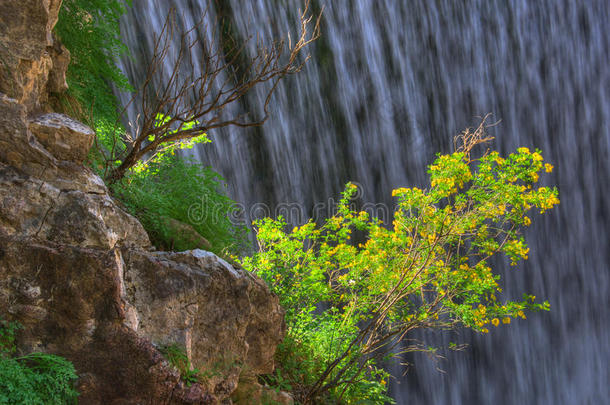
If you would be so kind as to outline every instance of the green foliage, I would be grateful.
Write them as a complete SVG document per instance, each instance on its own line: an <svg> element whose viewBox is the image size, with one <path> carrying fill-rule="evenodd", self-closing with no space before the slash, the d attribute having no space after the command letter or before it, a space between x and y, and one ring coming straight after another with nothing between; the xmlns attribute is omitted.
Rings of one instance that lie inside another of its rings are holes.
<svg viewBox="0 0 610 405"><path fill-rule="evenodd" d="M67 79L69 86L69 93L78 100L83 107L88 110L92 107L92 114L95 120L103 120L107 122L114 122L116 118L117 101L111 89L112 83L121 89L127 90L131 88L126 78L115 64L114 60L128 50L120 40L119 17L126 12L126 6L131 5L131 0L63 0L55 30L61 41L71 53L71 61L67 74Z"/></svg>
<svg viewBox="0 0 610 405"><path fill-rule="evenodd" d="M147 171L150 163L166 161L176 154L177 151L191 149L198 144L203 144L212 142L208 137L206 133L200 133L199 135L175 141L165 142L160 143L157 148L148 159L138 161L131 169L137 173L142 173ZM187 131L192 130L199 125L199 121L193 120L181 124L179 129L171 129L164 133L163 137L169 137L175 134L180 130ZM155 126L159 127L167 124L171 121L171 117L161 114L157 114L155 121ZM154 142L156 139L155 135L149 135L147 139L150 142Z"/></svg>
<svg viewBox="0 0 610 405"><path fill-rule="evenodd" d="M382 403L385 392L380 386L387 376L376 367L376 361L412 330L427 328L441 329L467 327L488 334L490 325L509 324L512 318L525 318L525 310L549 310L548 302L537 303L534 296L525 294L522 300L501 299L500 276L493 273L489 263L493 256L503 254L514 264L528 256L528 249L519 229L530 224L529 210L536 208L542 213L559 203L556 188L534 186L541 170L552 171L551 164L543 165L540 151L531 152L525 147L503 159L494 151L474 160L469 157L474 142L449 155L440 155L429 168L431 182L428 189L402 188L392 191L398 202L390 230L366 212L358 212L349 204L357 188L349 183L335 214L319 226L312 221L290 231L282 219L265 219L256 223L259 252L242 260L242 266L262 277L279 296L286 313L288 336L279 357L282 383L301 387L303 401L314 401L329 395L346 403L355 403L364 398L371 403ZM434 355L438 349L409 341L405 351L426 351ZM364 243L355 244L350 235L356 229L366 234ZM378 398L366 398L371 393L379 393Z"/></svg>
<svg viewBox="0 0 610 405"><path fill-rule="evenodd" d="M13 357L15 350L15 332L19 328L18 324L4 321L0 318L0 404L26 404L39 405L76 403L77 393L72 386L77 377L73 365L65 359L57 356L41 353L33 353L19 357Z"/></svg>
<svg viewBox="0 0 610 405"><path fill-rule="evenodd" d="M211 142L205 133L193 138L162 144L158 151L147 160L138 162L123 179L111 185L114 195L123 203L130 213L139 219L155 245L161 249L187 250L198 248L206 248L220 255L240 253L247 247L246 228L232 223L229 217L236 203L223 193L224 181L218 173L190 159L179 156L177 151L191 149L197 144ZM127 148L121 134L121 128L114 124L99 121L96 129L97 145L89 156L93 167L103 178L114 167L120 166L121 160L114 161L111 157L122 155ZM161 122L167 120L166 116L160 115L156 118ZM208 240L210 246L202 245L202 237ZM184 124L187 128L197 124L193 122Z"/></svg>
<svg viewBox="0 0 610 405"><path fill-rule="evenodd" d="M245 227L233 224L229 217L235 203L222 192L222 178L210 168L185 158L170 154L151 161L131 172L123 179L113 185L114 192L126 206L129 211L141 221L155 245L176 250L187 250L202 247L181 229L172 226L170 219L192 226L193 230L207 239L211 245L210 250L218 254L232 253L237 254L246 248Z"/></svg>
<svg viewBox="0 0 610 405"><path fill-rule="evenodd" d="M186 354L186 351L180 346L176 344L170 344L172 345L167 345L160 348L161 353L164 355L171 365L175 367L180 373L182 380L189 386L194 383L199 382L201 378L200 376L201 372L199 369L192 367L191 363Z"/></svg>
<svg viewBox="0 0 610 405"><path fill-rule="evenodd" d="M308 390L315 385L329 362L333 361L341 352L347 348L346 344L356 335L354 325L344 325L331 317L327 317L322 314L316 321L316 326L309 320L302 323L290 322L289 332L277 349L276 356L276 369L273 374L262 377L263 382L278 389L291 392L299 402L309 403L306 399ZM377 366L376 361L370 360L362 364L363 369L356 367L350 369L345 378L346 383L327 393L323 393L310 400L316 403L369 404L395 404L394 400L387 396L387 387L386 383L390 377L388 372ZM348 362L344 360L340 365L344 365ZM358 354L350 353L350 357Z"/></svg>
<svg viewBox="0 0 610 405"><path fill-rule="evenodd" d="M112 123L105 120L99 119L94 122L94 128L96 135L94 147L89 152L88 162L100 177L104 178L110 169L120 164L120 160L115 160L111 157L120 156L125 152L127 147L121 135L125 132L121 125L116 122Z"/></svg>
<svg viewBox="0 0 610 405"><path fill-rule="evenodd" d="M120 124L119 108L118 101L114 95L112 85L122 90L133 90L127 80L114 61L128 50L120 40L119 18L126 12L126 8L131 5L131 0L64 0L61 7L55 33L70 52L71 59L66 78L69 86L68 95L61 95L59 99L68 113L84 121L96 130L96 147L91 150L90 163L101 175L108 164L107 156L118 156L125 152L126 146L123 138L124 130Z"/></svg>
<svg viewBox="0 0 610 405"><path fill-rule="evenodd" d="M14 322L10 322L6 321L0 317L0 352L4 355L10 355L14 353L16 349L15 344L15 334L21 327L18 323Z"/></svg>

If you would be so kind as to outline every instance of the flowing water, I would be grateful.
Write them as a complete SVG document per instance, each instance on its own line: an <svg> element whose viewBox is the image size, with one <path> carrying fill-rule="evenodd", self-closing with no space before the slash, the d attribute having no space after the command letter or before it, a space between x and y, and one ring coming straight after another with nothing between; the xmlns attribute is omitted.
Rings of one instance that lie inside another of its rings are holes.
<svg viewBox="0 0 610 405"><path fill-rule="evenodd" d="M314 204L336 197L346 180L357 181L362 187L364 201L388 203L391 188L425 184L425 167L437 152L449 152L453 136L488 112L502 121L490 131L496 138L493 147L506 154L520 146L539 147L556 168L546 182L559 185L561 205L543 217L537 216L525 235L531 246L530 260L517 268L502 269L507 293L525 291L550 300L552 310L495 330L483 337L462 331L458 336L429 334L436 342L465 341L471 345L465 352L449 353L438 364L424 356L404 358L414 365L403 378L400 365L393 367L397 377L390 390L399 404L601 404L608 400L610 350L609 203L610 33L609 2L602 0L513 0L509 1L471 0L326 0L321 38L312 50L312 59L301 73L284 81L271 101L272 116L261 129L223 130L210 134L215 142L196 151L198 158L225 176L231 196L246 207L298 203L311 215ZM142 64L150 54L153 35L160 28L170 7L174 7L186 26L192 25L205 7L205 0L137 1L122 23L123 35L135 58L120 61L133 83L142 78ZM215 0L205 20L212 23L217 15L228 16L243 37L247 29L268 38L287 32L296 33L297 0ZM249 96L240 107L260 112L264 93L261 89Z"/></svg>

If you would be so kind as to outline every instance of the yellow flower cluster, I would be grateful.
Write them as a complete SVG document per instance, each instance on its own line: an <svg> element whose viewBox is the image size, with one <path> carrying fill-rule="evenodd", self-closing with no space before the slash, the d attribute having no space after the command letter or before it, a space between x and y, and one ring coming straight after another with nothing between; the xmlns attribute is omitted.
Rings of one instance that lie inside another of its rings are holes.
<svg viewBox="0 0 610 405"><path fill-rule="evenodd" d="M537 172L532 172L531 176L532 180L533 183L534 181L534 183L538 181L539 180L539 176Z"/></svg>
<svg viewBox="0 0 610 405"><path fill-rule="evenodd" d="M392 192L392 197L400 196L401 195L407 192L410 189L404 188L397 188L399 189L394 189Z"/></svg>
<svg viewBox="0 0 610 405"><path fill-rule="evenodd" d="M556 195L552 194L541 202L540 205L543 210L551 209L553 206L559 204L560 202Z"/></svg>
<svg viewBox="0 0 610 405"><path fill-rule="evenodd" d="M436 178L432 179L431 184L432 188L441 185L447 185L450 190L451 193L455 193L457 192L457 188L455 185L455 179L453 178L448 178L443 177L439 178Z"/></svg>

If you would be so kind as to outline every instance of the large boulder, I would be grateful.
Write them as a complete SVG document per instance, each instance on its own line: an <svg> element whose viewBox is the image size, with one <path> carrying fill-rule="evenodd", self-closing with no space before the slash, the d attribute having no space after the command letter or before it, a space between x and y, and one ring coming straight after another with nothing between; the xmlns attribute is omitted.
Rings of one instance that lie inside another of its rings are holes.
<svg viewBox="0 0 610 405"><path fill-rule="evenodd" d="M40 115L29 121L28 128L36 138L45 148L48 151L58 159L82 163L86 159L90 149L93 145L95 134L90 128L83 124L72 119L64 114L52 113L48 113Z"/></svg>
<svg viewBox="0 0 610 405"><path fill-rule="evenodd" d="M18 171L14 167L0 163L0 229L7 235L19 238L35 238L72 246L91 247L111 249L118 245L146 247L150 246L148 236L138 221L118 207L112 198L104 192L84 192L77 189L61 189L51 184Z"/></svg>
<svg viewBox="0 0 610 405"><path fill-rule="evenodd" d="M183 347L193 363L203 370L207 370L206 386L215 396L226 397L235 390L241 373L244 369L253 374L269 373L273 371L275 348L283 337L285 326L278 300L261 281L244 270L236 268L211 253L200 250L173 253L161 252L146 252L141 250L127 249L122 256L125 262L124 286L129 326L140 335L160 345L178 344Z"/></svg>
<svg viewBox="0 0 610 405"><path fill-rule="evenodd" d="M177 253L149 252L137 248L111 249L84 247L0 234L0 312L25 326L19 337L19 347L22 352L39 351L63 355L74 363L79 375L80 402L88 404L186 404L215 404L227 399L234 391L242 373L267 372L272 371L274 349L284 332L283 317L275 296L258 280L242 270L235 268L208 252L198 251ZM170 343L185 347L191 360L207 376L203 382L188 387L159 352L159 348ZM267 296L266 305L258 307L262 294ZM250 351L259 352L255 357L247 355ZM251 330L258 330L262 336L253 335Z"/></svg>
<svg viewBox="0 0 610 405"><path fill-rule="evenodd" d="M2 314L20 322L24 327L17 344L22 352L36 351L49 352L65 356L73 362L79 375L79 402L85 404L217 404L218 399L209 394L198 384L188 387L181 381L178 372L170 366L151 341L141 337L124 324L124 308L118 276L122 271L120 256L116 251L76 247L0 236L0 310Z"/></svg>

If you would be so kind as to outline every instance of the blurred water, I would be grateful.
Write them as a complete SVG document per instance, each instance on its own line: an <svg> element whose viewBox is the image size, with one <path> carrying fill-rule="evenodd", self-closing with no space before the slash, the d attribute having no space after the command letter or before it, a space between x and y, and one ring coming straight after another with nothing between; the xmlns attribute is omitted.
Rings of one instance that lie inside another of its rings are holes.
<svg viewBox="0 0 610 405"><path fill-rule="evenodd" d="M483 337L463 332L458 336L429 334L438 341L461 340L472 344L466 352L450 353L438 364L420 355L404 359L415 364L404 378L397 365L391 392L400 404L596 404L608 401L610 347L609 316L609 156L610 35L609 2L602 0L477 1L427 0L325 1L322 38L317 42L305 71L284 81L272 101L272 117L261 129L223 130L211 135L215 142L196 151L201 161L214 167L226 178L231 196L248 206L260 201L271 205L295 201L307 207L336 195L348 179L362 184L366 201L389 202L391 188L425 184L425 167L438 151L449 151L453 136L465 127L478 124L478 117L492 111L501 124L490 131L497 137L493 146L506 154L519 146L538 147L557 168L545 182L559 185L561 205L543 217L537 217L526 235L531 247L530 260L516 269L503 270L506 295L524 290L551 301L551 311L495 330ZM120 61L133 83L142 78L142 65L150 55L153 33L158 30L171 6L189 27L206 6L203 0L134 1L134 7L122 22L124 37L135 57ZM270 0L217 0L208 12L208 30L217 15L230 15L238 33L245 37L246 28L269 38L288 31L295 35L298 2ZM238 108L261 112L263 89L249 96Z"/></svg>

